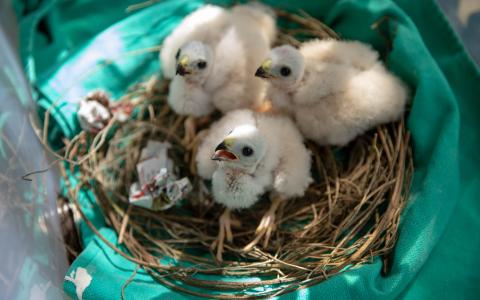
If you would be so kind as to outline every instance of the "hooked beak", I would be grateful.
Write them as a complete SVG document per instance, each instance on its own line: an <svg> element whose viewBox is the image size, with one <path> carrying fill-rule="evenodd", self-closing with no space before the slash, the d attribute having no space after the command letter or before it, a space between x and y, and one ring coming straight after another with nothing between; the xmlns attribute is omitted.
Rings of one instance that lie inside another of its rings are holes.
<svg viewBox="0 0 480 300"><path fill-rule="evenodd" d="M187 56L183 56L179 61L177 65L176 71L176 75L184 76L190 74L192 73L188 70L188 66L189 60Z"/></svg>
<svg viewBox="0 0 480 300"><path fill-rule="evenodd" d="M220 161L230 161L237 160L238 158L235 154L230 151L229 150L224 140L223 142L218 145L215 149L215 152L211 159L213 160Z"/></svg>
<svg viewBox="0 0 480 300"><path fill-rule="evenodd" d="M255 75L257 77L268 79L269 78L274 78L274 76L270 73L270 69L272 64L272 60L268 59L267 60L263 62L261 66L256 70Z"/></svg>
<svg viewBox="0 0 480 300"><path fill-rule="evenodd" d="M185 67L181 65L177 65L176 71L176 75L184 76L185 75L190 74Z"/></svg>

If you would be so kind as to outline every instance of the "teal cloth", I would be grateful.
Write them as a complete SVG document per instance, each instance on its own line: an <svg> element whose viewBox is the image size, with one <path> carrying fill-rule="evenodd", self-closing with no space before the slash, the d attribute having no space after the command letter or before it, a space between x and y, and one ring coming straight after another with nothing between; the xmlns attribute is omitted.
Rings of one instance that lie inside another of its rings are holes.
<svg viewBox="0 0 480 300"><path fill-rule="evenodd" d="M371 44L381 52L385 51L385 43L381 35L370 26L383 16L390 16L390 22L386 29L393 39L393 50L388 57L387 66L409 84L412 91L413 104L407 124L412 134L415 165L415 173L409 203L402 216L398 242L394 254L392 270L385 278L380 274L381 262L378 258L372 263L335 276L318 285L283 296L287 299L301 298L338 299L360 298L365 299L394 298L417 299L474 299L480 297L480 273L475 269L479 263L480 231L480 160L476 150L480 144L479 124L480 106L480 72L465 52L462 45L433 1L384 0L354 1L284 1L265 1L278 7L294 11L301 9L324 21L347 39L357 39ZM82 0L75 4L68 2L59 3L51 1L41 1L38 9L21 17L22 41L22 54L27 72L38 94L38 103L44 110L55 103L53 128L58 129L49 137L52 144L57 143L62 135L70 137L79 131L75 118L76 100L93 88L104 87L114 95L119 95L130 85L145 78L159 70L156 52L116 59L126 52L159 44L184 15L201 5L203 1L163 1L131 14L124 13L127 2ZM117 299L121 297L121 289L132 274L135 265L116 254L88 230L83 223L81 232L86 247L71 267L69 273L79 267L86 268L93 278L83 295L83 299ZM144 271L140 270L125 290L126 299L174 299L188 298L154 282ZM86 212L111 242L116 243L115 233L105 225L89 192L85 191L80 200ZM42 18L47 20L51 34L46 36L43 31L33 30ZM75 285L66 281L64 288L69 296L76 298ZM99 63L114 59L112 64L84 75Z"/></svg>

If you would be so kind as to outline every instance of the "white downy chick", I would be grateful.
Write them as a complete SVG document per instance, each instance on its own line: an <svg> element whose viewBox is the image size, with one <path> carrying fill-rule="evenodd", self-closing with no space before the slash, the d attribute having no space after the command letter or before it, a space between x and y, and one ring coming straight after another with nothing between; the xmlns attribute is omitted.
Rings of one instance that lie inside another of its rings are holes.
<svg viewBox="0 0 480 300"><path fill-rule="evenodd" d="M275 228L275 214L280 202L290 198L303 196L311 181L310 172L311 158L309 152L303 143L303 138L291 120L283 116L270 116L265 114L255 113L249 110L237 110L229 113L220 120L212 125L207 136L199 147L196 158L198 175L206 179L212 179L213 198L218 203L223 204L226 208L219 220L219 231L218 238L214 243L217 247L217 260L222 261L223 246L225 235L230 242L234 239L230 226L230 210L235 209L242 209L250 207L257 202L264 193L270 191L271 201L270 209L265 213L256 231L256 238L245 247L244 251L250 251L263 237L266 248L272 232Z"/></svg>
<svg viewBox="0 0 480 300"><path fill-rule="evenodd" d="M283 199L303 196L311 181L310 172L311 158L300 133L289 119L283 116L272 116L253 112L249 110L239 110L228 113L221 120L211 125L209 133L200 146L196 157L198 174L205 179L212 179L213 196L215 201L222 204L231 209L237 209L248 208L259 200L260 196L266 192L271 191Z"/></svg>
<svg viewBox="0 0 480 300"><path fill-rule="evenodd" d="M259 5L242 5L234 7L230 13L228 25L217 42L212 41L192 40L185 43L176 54L176 74L171 83L168 98L168 102L175 112L182 115L201 116L211 113L215 108L223 112L241 108L254 108L260 106L263 100L266 87L265 83L251 75L268 52L275 35L275 18L266 10L261 10Z"/></svg>
<svg viewBox="0 0 480 300"><path fill-rule="evenodd" d="M270 83L268 97L272 102L273 107L288 112L294 119L303 135L321 145L345 145L362 133L378 125L400 119L404 112L408 96L407 88L398 78L389 72L379 60L377 52L367 45L356 41L318 40L312 40L301 45L300 50L288 45L282 46L272 49L268 57L257 70L255 76L267 79Z"/></svg>

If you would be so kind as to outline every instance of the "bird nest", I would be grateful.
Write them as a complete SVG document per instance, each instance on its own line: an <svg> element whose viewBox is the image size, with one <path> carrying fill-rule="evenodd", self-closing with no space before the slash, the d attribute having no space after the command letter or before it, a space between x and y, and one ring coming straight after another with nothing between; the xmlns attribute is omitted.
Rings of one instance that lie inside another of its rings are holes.
<svg viewBox="0 0 480 300"><path fill-rule="evenodd" d="M150 273L158 282L177 290L198 296L221 298L239 298L262 297L282 294L318 283L347 269L371 262L376 256L383 260L384 272L388 272L392 250L396 241L400 215L406 200L413 168L409 136L403 120L375 128L344 147L319 147L312 143L307 143L313 157L312 170L314 181L303 197L282 203L277 211L275 229L266 248L260 244L245 252L244 247L255 239L257 226L271 204L266 198L253 207L233 214L241 225L233 228L234 241L225 243L224 262L217 261L211 246L216 239L219 229L218 221L224 208L213 202L208 183L197 177L194 159L199 142L218 115L195 119L177 115L167 106L168 82L153 77L148 81L135 85L120 99L118 103L136 103L135 113L125 122L112 121L96 135L82 132L67 143L64 159L71 164L62 165L62 172L66 180L70 198L76 206L85 223L107 244L124 257ZM136 179L136 166L142 149L149 140L167 141L172 145L168 154L175 163L177 176L186 176L192 181L193 190L183 202L166 211L153 211L128 204L128 189ZM278 43L298 44L297 37L338 38L334 32L319 21L304 14L293 14L277 11L278 16L285 28L280 34ZM123 247L116 246L103 237L83 212L77 200L81 189L92 190L107 222L118 234L118 241ZM72 176L76 177L76 184L71 183Z"/></svg>

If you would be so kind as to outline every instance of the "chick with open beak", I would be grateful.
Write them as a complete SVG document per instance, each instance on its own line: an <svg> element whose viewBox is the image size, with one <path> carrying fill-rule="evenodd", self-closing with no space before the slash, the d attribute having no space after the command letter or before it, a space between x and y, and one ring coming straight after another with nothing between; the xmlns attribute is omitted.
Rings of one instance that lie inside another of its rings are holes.
<svg viewBox="0 0 480 300"><path fill-rule="evenodd" d="M246 251L250 249L264 238L264 247L268 247L268 240L275 227L275 212L281 201L298 196L302 196L310 182L310 155L303 142L301 135L291 121L286 117L278 115L267 115L246 110L237 110L229 113L211 126L209 133L204 139L198 149L196 158L198 174L203 178L212 180L212 192L214 201L227 207L219 220L219 234L217 240L212 246L217 248L217 259L222 260L224 238L231 242L233 237L230 227L231 223L230 210L242 210L250 207L260 200L262 195L269 191L272 201L272 205L260 223L256 237L247 246Z"/></svg>
<svg viewBox="0 0 480 300"><path fill-rule="evenodd" d="M227 167L236 172L254 173L258 164L264 157L266 150L266 141L264 136L255 126L247 125L240 125L232 130L232 131L221 143L216 146L215 151L211 159L223 165L222 167Z"/></svg>
<svg viewBox="0 0 480 300"><path fill-rule="evenodd" d="M260 197L265 192L265 187L258 184L255 180L255 175L259 162L263 159L266 152L266 141L264 136L255 126L249 125L241 125L234 128L215 149L211 159L217 162L218 168L212 177L212 183L213 193L215 201L227 206L219 221L220 229L217 241L217 259L222 260L223 245L225 236L230 243L233 239L231 229L231 210L245 208L252 206Z"/></svg>
<svg viewBox="0 0 480 300"><path fill-rule="evenodd" d="M233 161L238 159L238 157L233 153L229 151L229 147L231 147L232 139L227 139L229 140L225 140L221 143L215 148L215 152L211 159L213 160L220 161Z"/></svg>

